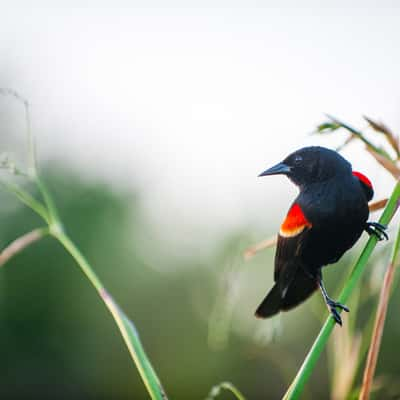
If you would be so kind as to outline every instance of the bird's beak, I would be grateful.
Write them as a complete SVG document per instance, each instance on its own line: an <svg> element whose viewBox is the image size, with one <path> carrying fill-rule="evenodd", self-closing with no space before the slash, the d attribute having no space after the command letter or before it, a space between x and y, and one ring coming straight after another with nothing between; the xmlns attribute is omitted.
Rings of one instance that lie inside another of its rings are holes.
<svg viewBox="0 0 400 400"><path fill-rule="evenodd" d="M259 177L264 176L282 174L286 174L290 173L291 169L289 166L282 162L281 162L270 168L258 175Z"/></svg>

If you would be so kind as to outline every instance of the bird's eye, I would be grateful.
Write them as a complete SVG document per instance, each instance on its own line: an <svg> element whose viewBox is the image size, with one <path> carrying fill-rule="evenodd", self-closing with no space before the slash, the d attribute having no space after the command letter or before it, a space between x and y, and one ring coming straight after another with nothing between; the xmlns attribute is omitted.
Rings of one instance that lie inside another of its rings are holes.
<svg viewBox="0 0 400 400"><path fill-rule="evenodd" d="M298 164L302 162L303 160L302 156L298 155L296 155L294 159L295 164Z"/></svg>

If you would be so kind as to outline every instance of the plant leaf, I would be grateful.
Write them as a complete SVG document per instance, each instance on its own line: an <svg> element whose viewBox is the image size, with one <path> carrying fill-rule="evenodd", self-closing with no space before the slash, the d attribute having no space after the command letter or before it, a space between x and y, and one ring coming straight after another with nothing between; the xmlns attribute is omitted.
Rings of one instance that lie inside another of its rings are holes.
<svg viewBox="0 0 400 400"><path fill-rule="evenodd" d="M328 119L329 117L333 123L340 125L340 127L345 129L355 136L360 140L365 143L366 147L373 150L377 153L380 154L386 158L390 160L392 160L390 156L383 148L379 147L378 147L368 140L362 132L339 120L332 116L328 115L327 114Z"/></svg>
<svg viewBox="0 0 400 400"><path fill-rule="evenodd" d="M322 133L320 134L326 133L330 133L340 128L341 127L339 124L332 122L326 122L319 124L314 132L315 133Z"/></svg>
<svg viewBox="0 0 400 400"><path fill-rule="evenodd" d="M243 395L232 383L228 382L223 382L213 387L212 388L209 394L206 399L207 400L213 400L218 396L219 396L223 388L224 389L228 391L229 391L235 396L237 400L245 400L245 398Z"/></svg>
<svg viewBox="0 0 400 400"><path fill-rule="evenodd" d="M374 130L383 134L384 134L389 143L397 154L397 157L400 157L400 153L399 138L395 136L393 132L382 122L377 122L365 116L363 116L363 117Z"/></svg>
<svg viewBox="0 0 400 400"><path fill-rule="evenodd" d="M377 162L383 166L397 181L400 177L400 170L397 166L394 161L390 160L378 153L374 150L372 148L366 147L366 150L375 158Z"/></svg>
<svg viewBox="0 0 400 400"><path fill-rule="evenodd" d="M139 335L134 325L125 314L107 291L104 288L101 292L101 296L115 320L131 356L137 367L144 383L150 395L153 400L166 400L167 398L161 383L152 366L140 340Z"/></svg>
<svg viewBox="0 0 400 400"><path fill-rule="evenodd" d="M69 237L61 230L59 231L51 231L51 233L64 247L74 259L94 287L112 315L122 336L125 343L152 400L165 400L167 397L157 376L149 360L143 347L136 329L133 323L125 314L107 291L87 260Z"/></svg>
<svg viewBox="0 0 400 400"><path fill-rule="evenodd" d="M5 190L13 194L24 204L30 208L34 211L40 216L50 225L50 217L46 208L41 202L37 200L28 192L22 188L16 185L7 182L0 182L0 186L4 186Z"/></svg>

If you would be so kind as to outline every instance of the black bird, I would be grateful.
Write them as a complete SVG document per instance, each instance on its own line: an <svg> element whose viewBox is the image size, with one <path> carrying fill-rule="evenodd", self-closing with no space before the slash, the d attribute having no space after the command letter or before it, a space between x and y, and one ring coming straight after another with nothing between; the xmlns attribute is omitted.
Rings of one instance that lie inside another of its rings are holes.
<svg viewBox="0 0 400 400"><path fill-rule="evenodd" d="M342 321L337 308L349 312L346 306L334 301L328 296L323 283L321 269L326 265L336 263L346 251L354 245L364 230L369 234L374 234L381 240L388 237L385 231L386 227L374 222L367 222L369 214L368 202L373 198L373 188L369 179L361 173L353 171L350 163L336 152L322 147L305 147L291 154L281 162L263 172L259 176L282 174L287 176L300 190L280 228L275 258L274 285L255 313L257 317L266 318L295 307L305 300L319 287L327 306L335 321L341 325Z"/></svg>

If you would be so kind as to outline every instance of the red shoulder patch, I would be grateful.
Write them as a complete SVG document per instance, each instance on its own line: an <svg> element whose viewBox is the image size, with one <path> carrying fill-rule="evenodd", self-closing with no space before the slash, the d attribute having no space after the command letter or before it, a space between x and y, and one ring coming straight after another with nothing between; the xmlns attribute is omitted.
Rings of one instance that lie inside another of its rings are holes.
<svg viewBox="0 0 400 400"><path fill-rule="evenodd" d="M359 180L370 188L373 189L371 181L364 175L362 173L355 171L353 171L353 175L359 179Z"/></svg>
<svg viewBox="0 0 400 400"><path fill-rule="evenodd" d="M311 228L312 224L308 221L300 207L296 202L290 209L285 219L280 228L279 234L283 237L292 237L297 235L302 232L306 228Z"/></svg>

